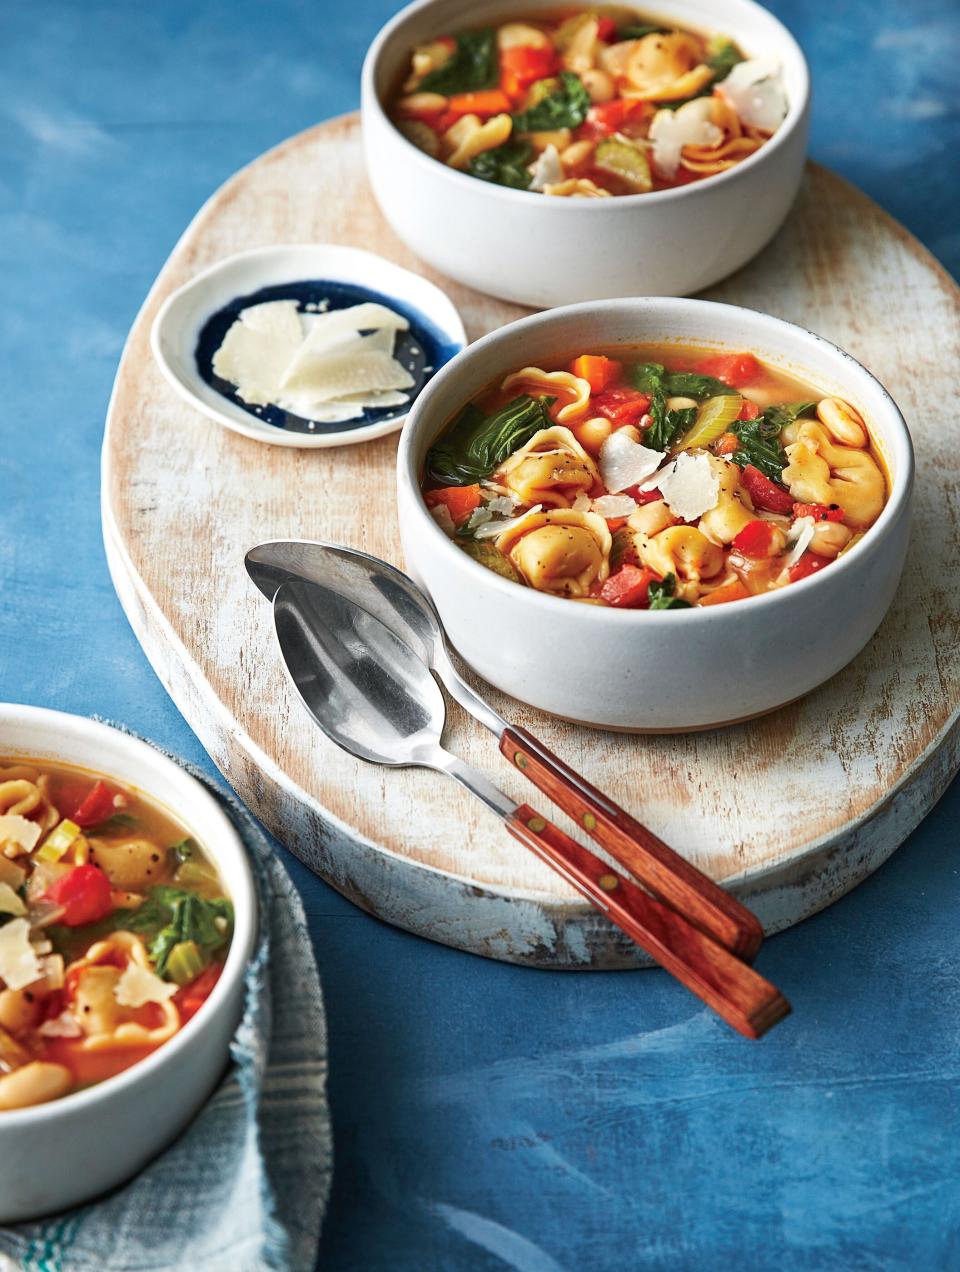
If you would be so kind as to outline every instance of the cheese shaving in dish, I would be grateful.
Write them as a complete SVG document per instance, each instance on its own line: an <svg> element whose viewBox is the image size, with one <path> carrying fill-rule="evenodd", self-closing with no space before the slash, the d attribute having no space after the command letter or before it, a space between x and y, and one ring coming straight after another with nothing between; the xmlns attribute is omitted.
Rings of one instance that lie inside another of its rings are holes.
<svg viewBox="0 0 960 1272"><path fill-rule="evenodd" d="M177 991L177 985L163 980L151 970L135 962L130 962L115 985L114 996L119 1005L130 1008L139 1008L149 1003L163 1003L172 997Z"/></svg>
<svg viewBox="0 0 960 1272"><path fill-rule="evenodd" d="M407 391L415 381L393 355L396 332L409 329L408 319L379 303L367 302L334 311L300 313L294 300L267 302L242 310L213 357L214 374L236 386L237 396L250 405L273 405L319 423L337 423L362 417L366 409L401 406L410 400Z"/></svg>
<svg viewBox="0 0 960 1272"><path fill-rule="evenodd" d="M34 982L40 977L42 969L37 955L29 940L30 927L26 918L16 918L0 927L0 978L9 989L21 989Z"/></svg>
<svg viewBox="0 0 960 1272"><path fill-rule="evenodd" d="M607 519L612 519L626 517L636 510L638 506L635 500L629 496L609 494L593 500L590 505L589 510Z"/></svg>
<svg viewBox="0 0 960 1272"><path fill-rule="evenodd" d="M0 882L0 914L5 914L17 916L24 916L27 912L25 904L21 898L8 883Z"/></svg>
<svg viewBox="0 0 960 1272"><path fill-rule="evenodd" d="M27 852L31 852L40 839L42 829L40 825L18 814L5 814L0 817L0 846L10 842Z"/></svg>
<svg viewBox="0 0 960 1272"><path fill-rule="evenodd" d="M672 513L683 521L694 521L717 505L719 494L719 478L708 455L682 452L640 488L644 490L659 489L665 503Z"/></svg>
<svg viewBox="0 0 960 1272"><path fill-rule="evenodd" d="M788 547L792 544L791 549L784 561L784 565L788 568L796 564L807 549L814 536L816 523L813 517L807 516L796 519L787 537Z"/></svg>
<svg viewBox="0 0 960 1272"><path fill-rule="evenodd" d="M780 77L780 66L776 59L768 56L740 62L718 86L718 90L733 108L744 125L773 133L779 126L787 114L787 99Z"/></svg>
<svg viewBox="0 0 960 1272"><path fill-rule="evenodd" d="M635 441L621 429L610 435L602 444L599 454L599 466L602 482L609 492L616 493L641 482L658 468L665 456L665 452L650 449Z"/></svg>
<svg viewBox="0 0 960 1272"><path fill-rule="evenodd" d="M709 97L702 97L689 102L675 110L662 109L657 112L650 125L649 138L652 143L652 154L654 165L662 176L672 178L676 175L684 146L693 145L710 147L719 145L724 136L723 131L712 122L712 105Z"/></svg>
<svg viewBox="0 0 960 1272"><path fill-rule="evenodd" d="M441 530L450 537L454 536L456 527L448 507L441 503L427 509Z"/></svg>

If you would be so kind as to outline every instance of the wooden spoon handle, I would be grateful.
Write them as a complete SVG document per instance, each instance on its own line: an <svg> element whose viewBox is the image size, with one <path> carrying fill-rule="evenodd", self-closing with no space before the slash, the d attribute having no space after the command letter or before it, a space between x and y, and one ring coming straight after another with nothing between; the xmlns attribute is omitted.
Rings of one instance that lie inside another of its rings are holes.
<svg viewBox="0 0 960 1272"><path fill-rule="evenodd" d="M744 1036L757 1039L791 1011L788 1003L778 989L675 911L652 898L636 884L613 871L601 859L540 816L530 805L520 805L506 822L511 835L551 865L661 965Z"/></svg>
<svg viewBox="0 0 960 1272"><path fill-rule="evenodd" d="M506 726L500 738L500 750L508 760L649 890L652 894L740 958L751 960L761 945L764 931L754 914L548 750L542 743L521 728Z"/></svg>

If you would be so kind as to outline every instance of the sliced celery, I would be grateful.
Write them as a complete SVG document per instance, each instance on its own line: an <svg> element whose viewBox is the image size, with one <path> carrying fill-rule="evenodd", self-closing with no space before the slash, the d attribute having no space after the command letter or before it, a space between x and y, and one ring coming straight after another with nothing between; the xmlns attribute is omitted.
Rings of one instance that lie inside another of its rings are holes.
<svg viewBox="0 0 960 1272"><path fill-rule="evenodd" d="M176 944L170 953L165 970L165 977L180 986L184 986L195 980L208 963L196 942L190 940Z"/></svg>
<svg viewBox="0 0 960 1272"><path fill-rule="evenodd" d="M593 166L620 179L634 192L649 192L652 188L652 180L649 162L645 152L622 137L611 137L599 143L595 152Z"/></svg>
<svg viewBox="0 0 960 1272"><path fill-rule="evenodd" d="M699 408L698 413L693 425L677 444L676 450L686 450L707 446L719 438L739 416L743 403L742 397L735 395L725 395L708 398Z"/></svg>
<svg viewBox="0 0 960 1272"><path fill-rule="evenodd" d="M63 819L54 830L50 833L45 841L35 854L35 860L51 863L59 862L72 846L81 833L79 825L68 819Z"/></svg>
<svg viewBox="0 0 960 1272"><path fill-rule="evenodd" d="M175 882L187 887L201 887L211 885L219 885L219 878L213 869L195 861L189 860L181 863L174 876Z"/></svg>
<svg viewBox="0 0 960 1272"><path fill-rule="evenodd" d="M471 540L464 540L460 544L463 550L476 561L498 574L515 582L522 582L521 577L510 559L491 543Z"/></svg>

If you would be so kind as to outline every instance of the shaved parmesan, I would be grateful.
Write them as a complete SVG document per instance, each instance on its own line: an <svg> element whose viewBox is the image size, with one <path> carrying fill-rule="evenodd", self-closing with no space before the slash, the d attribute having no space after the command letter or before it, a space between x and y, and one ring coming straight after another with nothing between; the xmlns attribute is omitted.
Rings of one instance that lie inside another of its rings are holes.
<svg viewBox="0 0 960 1272"><path fill-rule="evenodd" d="M38 842L42 832L40 825L17 814L5 814L0 817L0 845L11 843L27 852L31 852Z"/></svg>
<svg viewBox="0 0 960 1272"><path fill-rule="evenodd" d="M607 494L592 501L590 510L607 519L626 517L636 510L638 506L635 500L629 496L623 495Z"/></svg>
<svg viewBox="0 0 960 1272"><path fill-rule="evenodd" d="M716 505L719 497L719 478L706 454L693 454L682 451L674 460L658 473L651 487L659 489L667 506L674 515L684 521L694 521Z"/></svg>
<svg viewBox="0 0 960 1272"><path fill-rule="evenodd" d="M415 379L393 355L396 332L409 329L408 319L383 305L369 302L334 311L298 313L296 301L278 301L245 308L228 332L212 360L215 374L235 385L238 396L251 405L274 405L320 423L337 423L361 417L365 410L395 407L406 404Z"/></svg>
<svg viewBox="0 0 960 1272"><path fill-rule="evenodd" d="M139 1008L148 1003L163 1003L172 997L177 991L177 985L163 980L151 970L137 963L131 962L127 966L114 987L114 996L119 1005L130 1008Z"/></svg>
<svg viewBox="0 0 960 1272"><path fill-rule="evenodd" d="M660 174L669 178L674 177L680 163L683 147L687 145L716 146L723 140L724 132L712 122L712 111L710 97L696 98L675 110L662 109L657 112L650 126L649 137L653 145L652 153L654 164Z"/></svg>
<svg viewBox="0 0 960 1272"><path fill-rule="evenodd" d="M453 521L452 516L446 504L440 503L428 509L430 513L442 531L450 537L453 537L455 533L455 525Z"/></svg>
<svg viewBox="0 0 960 1272"><path fill-rule="evenodd" d="M511 516L518 505L518 501L510 495L496 495L486 501L486 508L492 513L499 516Z"/></svg>
<svg viewBox="0 0 960 1272"><path fill-rule="evenodd" d="M27 913L26 906L21 898L8 883L0 882L0 914L7 914L21 917Z"/></svg>
<svg viewBox="0 0 960 1272"><path fill-rule="evenodd" d="M584 491L580 491L575 498L571 507L573 511L580 512L590 511L593 502L590 496Z"/></svg>
<svg viewBox="0 0 960 1272"><path fill-rule="evenodd" d="M816 523L813 517L807 516L796 519L787 537L787 544L790 549L784 563L787 567L794 566L806 551L814 536Z"/></svg>
<svg viewBox="0 0 960 1272"><path fill-rule="evenodd" d="M659 467L665 456L665 452L650 449L635 441L624 430L618 430L610 435L602 444L599 454L599 465L602 482L610 493L618 493L641 482Z"/></svg>
<svg viewBox="0 0 960 1272"><path fill-rule="evenodd" d="M542 192L547 184L557 184L563 180L564 172L557 148L552 144L548 144L533 163L528 168L531 178L528 189L537 192Z"/></svg>
<svg viewBox="0 0 960 1272"><path fill-rule="evenodd" d="M26 918L16 918L0 927L0 978L8 988L16 990L25 987L38 979L42 971L39 959L29 940L30 928Z"/></svg>
<svg viewBox="0 0 960 1272"><path fill-rule="evenodd" d="M302 338L302 329L296 300L280 300L247 307L239 313L239 321L248 329L273 336L278 339L299 342Z"/></svg>
<svg viewBox="0 0 960 1272"><path fill-rule="evenodd" d="M527 518L542 511L542 505L538 504L534 506L520 516L505 520L495 520L479 527L474 533L475 539L480 540L495 538L517 526Z"/></svg>
<svg viewBox="0 0 960 1272"><path fill-rule="evenodd" d="M76 1019L67 1009L57 1016L43 1022L37 1029L38 1034L45 1037L53 1037L76 1038L81 1036L83 1031Z"/></svg>
<svg viewBox="0 0 960 1272"><path fill-rule="evenodd" d="M786 96L780 77L780 66L776 59L768 56L744 61L736 65L723 82L718 86L718 90L734 109L743 124L768 132L774 132L788 113Z"/></svg>

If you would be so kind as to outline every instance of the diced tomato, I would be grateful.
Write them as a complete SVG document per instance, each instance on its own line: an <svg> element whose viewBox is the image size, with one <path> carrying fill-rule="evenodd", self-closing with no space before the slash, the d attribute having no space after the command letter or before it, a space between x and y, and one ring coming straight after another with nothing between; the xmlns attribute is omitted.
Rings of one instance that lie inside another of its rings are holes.
<svg viewBox="0 0 960 1272"><path fill-rule="evenodd" d="M103 780L98 780L69 817L82 828L94 826L107 819L120 809L126 806L126 797L120 792L110 787Z"/></svg>
<svg viewBox="0 0 960 1272"><path fill-rule="evenodd" d="M701 607L717 605L747 598L751 593L740 579L734 579L702 597L697 604Z"/></svg>
<svg viewBox="0 0 960 1272"><path fill-rule="evenodd" d="M442 504L446 506L455 525L460 527L480 504L480 485L476 484L462 487L450 487L432 490L425 493L425 501L429 507L435 507Z"/></svg>
<svg viewBox="0 0 960 1272"><path fill-rule="evenodd" d="M732 540L732 547L745 556L753 558L763 558L769 555L774 538L773 526L767 521L758 519L748 523Z"/></svg>
<svg viewBox="0 0 960 1272"><path fill-rule="evenodd" d="M578 130L578 138L598 139L609 136L623 128L625 124L642 120L650 111L648 104L640 100L619 98L608 102L594 104L589 110L583 125Z"/></svg>
<svg viewBox="0 0 960 1272"><path fill-rule="evenodd" d="M506 93L499 89L491 89L453 95L447 100L447 116L452 115L458 118L464 115L473 114L482 117L511 112L512 104Z"/></svg>
<svg viewBox="0 0 960 1272"><path fill-rule="evenodd" d="M795 518L812 517L816 521L825 521L841 523L845 520L843 509L836 505L811 504L798 502L793 504L793 514Z"/></svg>
<svg viewBox="0 0 960 1272"><path fill-rule="evenodd" d="M615 41L617 36L617 23L612 17L606 16L598 17L598 23L597 38L604 43L610 43Z"/></svg>
<svg viewBox="0 0 960 1272"><path fill-rule="evenodd" d="M776 513L785 514L792 514L794 500L786 488L772 481L753 465L747 465L742 472L742 481L750 496L755 507Z"/></svg>
<svg viewBox="0 0 960 1272"><path fill-rule="evenodd" d="M638 390L624 386L622 387L608 387L602 392L591 398L591 409L597 413L606 417L618 428L630 424L639 424L650 404L650 398Z"/></svg>
<svg viewBox="0 0 960 1272"><path fill-rule="evenodd" d="M64 907L64 912L59 921L66 926L75 927L94 922L106 916L112 910L111 886L106 874L97 866L88 863L74 867L51 883L43 895L45 899L56 905Z"/></svg>
<svg viewBox="0 0 960 1272"><path fill-rule="evenodd" d="M630 496L641 506L650 503L663 499L662 493L658 489L646 490L641 490L638 484L624 490L623 493Z"/></svg>
<svg viewBox="0 0 960 1272"><path fill-rule="evenodd" d="M620 362L601 355L582 354L570 364L570 372L590 383L591 393L599 393L620 377L623 368Z"/></svg>
<svg viewBox="0 0 960 1272"><path fill-rule="evenodd" d="M500 56L501 76L501 89L511 97L520 96L535 81L553 76L558 67L557 53L553 47L520 46L501 50Z"/></svg>
<svg viewBox="0 0 960 1272"><path fill-rule="evenodd" d="M735 453L740 447L739 439L735 433L726 432L722 434L715 444L714 448L716 455L729 455Z"/></svg>
<svg viewBox="0 0 960 1272"><path fill-rule="evenodd" d="M649 586L651 582L659 581L659 577L651 571L627 564L605 581L601 587L599 595L604 602L612 607L633 608L646 608L649 603Z"/></svg>
<svg viewBox="0 0 960 1272"><path fill-rule="evenodd" d="M712 357L700 362L697 368L700 374L709 375L735 388L745 387L757 379L761 369L757 360L752 354L726 354Z"/></svg>
<svg viewBox="0 0 960 1272"><path fill-rule="evenodd" d="M605 518L609 530L613 532L619 529L627 523L628 518L624 515L619 517Z"/></svg>
<svg viewBox="0 0 960 1272"><path fill-rule="evenodd" d="M180 1012L181 1018L184 1023L199 1011L212 992L222 972L222 964L213 964L208 967L193 981L182 989L173 998Z"/></svg>
<svg viewBox="0 0 960 1272"><path fill-rule="evenodd" d="M746 398L743 402L738 418L740 420L751 420L757 418L760 413L760 408L756 403Z"/></svg>
<svg viewBox="0 0 960 1272"><path fill-rule="evenodd" d="M800 558L789 570L788 575L791 582L795 582L814 574L830 563L829 559L810 552L805 552Z"/></svg>

